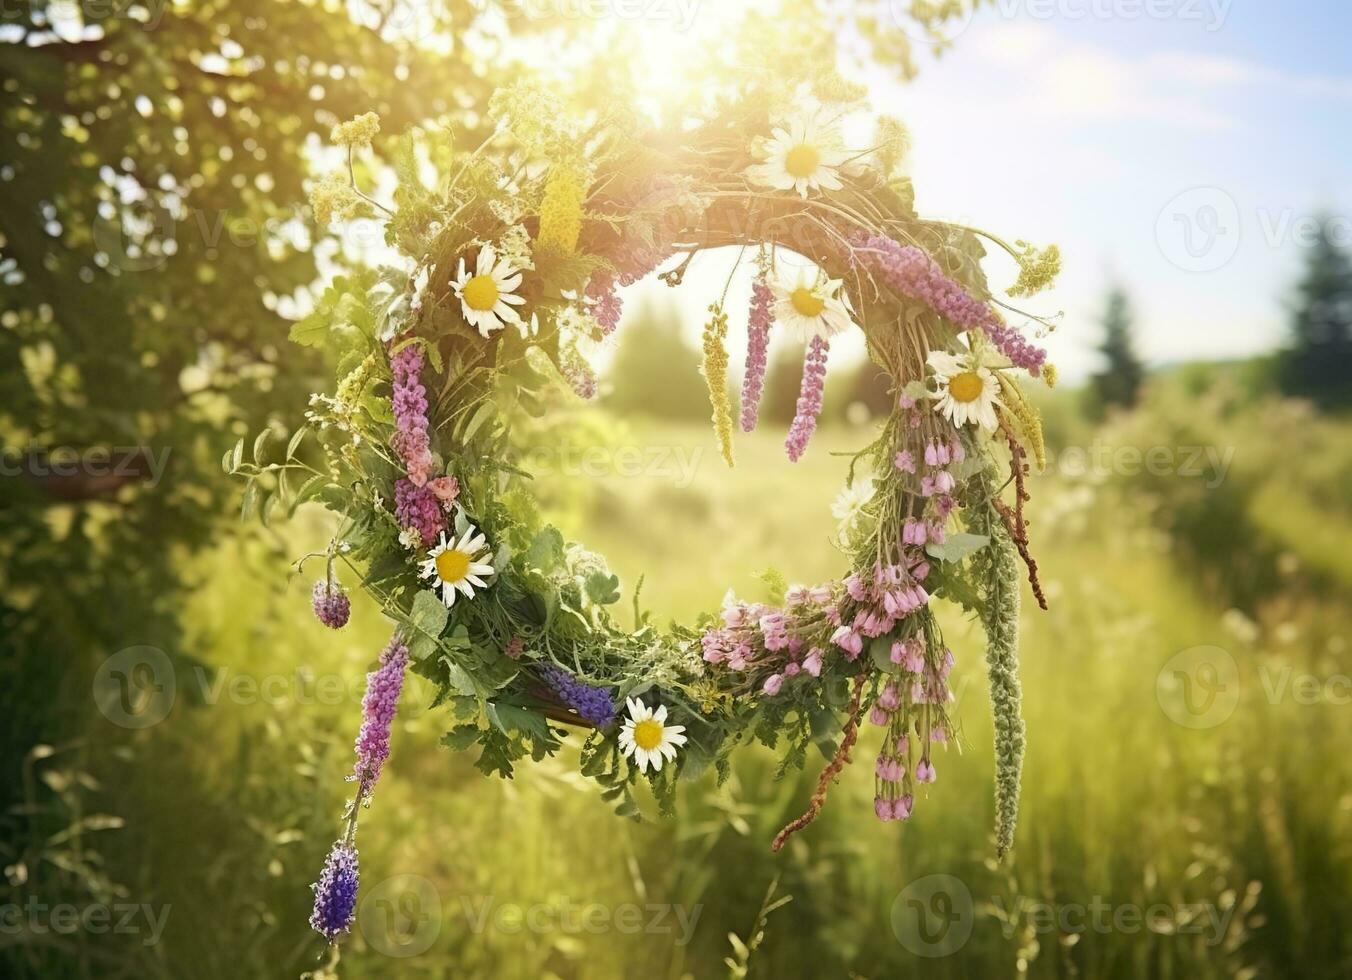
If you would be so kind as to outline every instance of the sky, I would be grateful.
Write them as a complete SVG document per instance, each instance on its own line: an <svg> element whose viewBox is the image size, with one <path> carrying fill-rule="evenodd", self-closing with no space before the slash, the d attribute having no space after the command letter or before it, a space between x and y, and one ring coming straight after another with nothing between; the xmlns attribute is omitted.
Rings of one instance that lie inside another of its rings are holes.
<svg viewBox="0 0 1352 980"><path fill-rule="evenodd" d="M1288 301L1317 213L1329 212L1344 245L1352 239L1352 3L1330 0L989 0L977 15L955 27L952 46L938 57L921 54L919 77L906 84L874 79L874 105L908 124L914 144L909 164L921 214L980 227L1007 239L1060 244L1066 261L1057 289L1022 302L1036 314L1065 313L1057 330L1044 341L1063 376L1077 381L1095 368L1106 290L1117 284L1129 291L1136 314L1137 350L1150 365L1238 357L1273 349L1286 338ZM721 288L728 269L715 261L694 269L676 302L696 333L707 302L707 286ZM993 285L1013 283L1014 263L992 257L986 266ZM745 283L729 294L729 309L739 308ZM635 292L658 295L665 288L648 282Z"/></svg>
<svg viewBox="0 0 1352 980"><path fill-rule="evenodd" d="M1129 291L1137 312L1137 348L1150 364L1241 356L1272 349L1286 338L1286 306L1316 214L1328 211L1344 244L1352 242L1352 5L1334 0L1160 0L996 0L956 34L953 47L936 60L927 58L916 81L904 87L879 87L880 100L907 121L914 135L912 169L921 213L972 223L1006 237L1060 243L1066 260L1058 290L1028 302L1036 311L1065 310L1064 322L1047 341L1054 360L1072 377L1093 369L1104 293L1115 282ZM1009 269L992 261L987 268L995 282L1011 281Z"/></svg>

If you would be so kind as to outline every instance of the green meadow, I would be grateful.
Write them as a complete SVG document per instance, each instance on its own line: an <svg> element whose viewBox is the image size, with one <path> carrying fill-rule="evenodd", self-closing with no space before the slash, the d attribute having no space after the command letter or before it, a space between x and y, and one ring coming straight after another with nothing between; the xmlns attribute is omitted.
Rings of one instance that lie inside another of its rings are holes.
<svg viewBox="0 0 1352 980"><path fill-rule="evenodd" d="M1204 395L1184 398L1176 381L1160 382L1140 411L1093 428L1058 398L1046 406L1052 465L1032 482L1031 531L1051 610L1042 613L1025 594L1023 674L1028 743L1017 850L1002 864L993 859L991 729L979 626L948 610L943 625L956 654L957 738L937 760L940 776L906 825L879 824L870 809L878 731L868 731L821 817L777 856L768 841L804 807L819 765L777 781L771 752L744 757L721 787L708 778L685 785L678 818L616 819L565 754L496 782L438 743L449 723L421 679L411 679L396 726L391 766L360 831L363 904L340 965L344 977L996 977L1344 977L1352 961L1345 935L1352 871L1352 723L1347 676L1350 500L1342 490L1352 458L1348 424L1315 417L1294 403L1252 400L1212 378ZM325 539L328 516L304 510L281 530L235 538L189 562L188 660L175 662L177 696L166 720L130 735L110 724L83 743L44 749L25 769L61 791L73 817L117 813L116 826L91 825L50 845L51 861L89 863L110 895L169 909L160 943L139 947L140 933L89 947L139 976L286 976L324 967L320 943L307 932L311 882L339 822L364 673L385 641L389 626L359 597L348 629L328 632L308 613L309 576L288 575L289 562ZM739 440L737 468L726 469L704 427L593 419L605 436L586 457L561 449L540 460L557 523L606 557L645 609L684 620L717 606L726 588L756 597L767 566L809 583L838 572L830 504L843 479L845 454L868 439L867 428L827 427L801 465L786 462L775 429Z"/></svg>

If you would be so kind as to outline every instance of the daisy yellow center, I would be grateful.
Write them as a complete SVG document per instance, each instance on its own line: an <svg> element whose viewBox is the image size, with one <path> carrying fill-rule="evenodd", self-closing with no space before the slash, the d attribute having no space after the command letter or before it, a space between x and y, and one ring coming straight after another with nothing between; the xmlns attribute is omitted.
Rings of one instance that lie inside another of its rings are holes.
<svg viewBox="0 0 1352 980"><path fill-rule="evenodd" d="M806 143L802 143L792 148L786 156L785 167L788 173L795 178L806 178L812 176L820 165L820 153L816 147Z"/></svg>
<svg viewBox="0 0 1352 980"><path fill-rule="evenodd" d="M469 280L463 288L462 295L465 302L471 309L482 312L492 310L499 299L499 290L491 275L476 275Z"/></svg>
<svg viewBox="0 0 1352 980"><path fill-rule="evenodd" d="M458 582L464 579L468 572L471 558L463 552L455 550L446 550L436 557L436 569L440 579L447 582Z"/></svg>
<svg viewBox="0 0 1352 980"><path fill-rule="evenodd" d="M956 401L963 403L970 403L976 401L982 394L985 385L978 373L971 371L967 371L954 375L949 381L948 390L951 397Z"/></svg>
<svg viewBox="0 0 1352 980"><path fill-rule="evenodd" d="M790 299L795 310L800 314L807 317L820 316L825 306L825 299L806 287L799 287L792 292Z"/></svg>
<svg viewBox="0 0 1352 980"><path fill-rule="evenodd" d="M649 718L635 724L633 731L634 742L640 748L646 751L651 751L655 749L662 743L663 731L663 724L655 719Z"/></svg>

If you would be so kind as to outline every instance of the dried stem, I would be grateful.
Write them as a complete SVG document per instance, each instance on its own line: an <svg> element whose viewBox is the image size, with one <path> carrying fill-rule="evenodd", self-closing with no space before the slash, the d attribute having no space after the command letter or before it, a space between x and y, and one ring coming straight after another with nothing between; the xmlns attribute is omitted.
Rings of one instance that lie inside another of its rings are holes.
<svg viewBox="0 0 1352 980"><path fill-rule="evenodd" d="M803 814L787 825L776 835L771 846L773 851L778 852L790 836L810 824L820 813L829 787L850 760L850 752L857 738L863 692L867 679L866 674L862 673L855 678L853 695L841 743L831 761L820 775L808 808Z"/></svg>
<svg viewBox="0 0 1352 980"><path fill-rule="evenodd" d="M1031 553L1023 510L1023 503L1030 499L1025 487L1025 478L1028 469L1025 452L1007 419L1002 412L999 416L1000 427L1008 442L1011 454L1011 472L1015 485L1015 503L1013 508L998 499L991 502L1000 516L1020 556L1027 568L1030 585L1041 610L1048 610L1048 605L1039 580L1037 564Z"/></svg>

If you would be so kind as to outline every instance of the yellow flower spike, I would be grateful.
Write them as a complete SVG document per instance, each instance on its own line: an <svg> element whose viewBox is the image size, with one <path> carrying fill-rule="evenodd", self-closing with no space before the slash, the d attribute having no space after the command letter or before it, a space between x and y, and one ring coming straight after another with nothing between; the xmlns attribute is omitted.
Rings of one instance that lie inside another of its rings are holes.
<svg viewBox="0 0 1352 980"><path fill-rule="evenodd" d="M1048 363L1042 368L1042 376L1048 388L1055 388L1058 377L1056 365Z"/></svg>
<svg viewBox="0 0 1352 980"><path fill-rule="evenodd" d="M374 353L370 353L347 375L339 383L335 393L335 399L345 413L350 415L355 408L376 367L376 357Z"/></svg>
<svg viewBox="0 0 1352 980"><path fill-rule="evenodd" d="M380 131L380 118L375 112L367 112L334 127L331 134L331 141L338 145L352 146L369 144Z"/></svg>
<svg viewBox="0 0 1352 980"><path fill-rule="evenodd" d="M1006 408L1017 421L1039 471L1046 470L1046 453L1044 436L1040 416L1036 409L1030 404L1016 382L1000 374L1000 385Z"/></svg>
<svg viewBox="0 0 1352 980"><path fill-rule="evenodd" d="M722 456L730 467L735 465L732 444L732 411L727 389L727 374L729 359L724 343L728 328L728 318L720 303L714 303L709 308L711 317L705 326L703 337L703 372L708 386L712 411L712 421Z"/></svg>
<svg viewBox="0 0 1352 980"><path fill-rule="evenodd" d="M537 243L541 248L570 256L576 251L582 223L582 209L589 182L587 168L579 161L566 161L553 164L547 179L541 206Z"/></svg>

